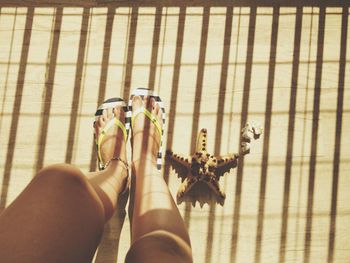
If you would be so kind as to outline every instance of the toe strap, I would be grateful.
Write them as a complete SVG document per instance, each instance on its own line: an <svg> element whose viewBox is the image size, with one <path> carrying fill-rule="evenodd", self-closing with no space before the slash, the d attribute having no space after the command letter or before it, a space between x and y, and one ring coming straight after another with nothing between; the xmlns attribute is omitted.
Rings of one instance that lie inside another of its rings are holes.
<svg viewBox="0 0 350 263"><path fill-rule="evenodd" d="M162 128L156 117L148 110L144 107L143 106L133 111L132 116L132 127L134 127L134 123L135 119L138 115L142 113L145 114L146 117L150 119L150 121L154 124L156 128L159 133L160 136L162 136Z"/></svg>
<svg viewBox="0 0 350 263"><path fill-rule="evenodd" d="M110 120L107 123L101 132L96 142L97 147L97 151L98 157L100 162L103 163L102 159L101 150L101 144L109 129L113 127L115 125L121 129L123 133L123 137L125 142L127 141L127 137L128 137L126 128L123 122L122 122L117 118L115 117Z"/></svg>
<svg viewBox="0 0 350 263"><path fill-rule="evenodd" d="M123 122L121 122L118 118L114 117L114 118L108 121L108 122L103 129L101 133L101 135L105 135L109 129L115 125L121 129L123 133L124 141L128 140L127 139L127 131L125 126Z"/></svg>

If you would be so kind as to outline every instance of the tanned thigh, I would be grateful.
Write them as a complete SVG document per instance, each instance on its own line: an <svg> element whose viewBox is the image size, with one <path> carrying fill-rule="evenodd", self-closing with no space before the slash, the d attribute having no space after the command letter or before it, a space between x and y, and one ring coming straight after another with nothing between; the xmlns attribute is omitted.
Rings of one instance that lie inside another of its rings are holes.
<svg viewBox="0 0 350 263"><path fill-rule="evenodd" d="M42 169L18 197L0 216L0 258L2 262L34 262L38 263L45 262L90 262L99 243L104 225L104 211L101 202L81 171L69 165L55 165Z"/></svg>

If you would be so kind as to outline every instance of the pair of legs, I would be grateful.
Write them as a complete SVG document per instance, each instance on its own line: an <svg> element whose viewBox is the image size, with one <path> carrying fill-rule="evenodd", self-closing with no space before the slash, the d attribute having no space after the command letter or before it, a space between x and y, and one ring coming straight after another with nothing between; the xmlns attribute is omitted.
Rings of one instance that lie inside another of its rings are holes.
<svg viewBox="0 0 350 263"><path fill-rule="evenodd" d="M3 262L91 262L102 235L104 225L112 215L116 207L118 197L125 187L128 174L126 165L118 160L112 160L105 170L88 174L84 174L78 169L70 165L52 165L41 170L12 204L0 214L0 257ZM135 119L132 131L132 184L130 208L132 215L131 247L127 254L125 262L191 262L192 258L189 237L183 221L162 176L156 167L156 155L160 141L160 136L152 123L143 114L139 114ZM101 150L103 160L110 160L114 155L126 160L126 148L120 128L112 127L102 143ZM133 100L133 109L137 109L144 103L152 114L162 123L161 111L153 99L145 98L143 103L140 97L135 96ZM105 111L95 124L96 134L100 133L104 126L113 116L112 111ZM124 122L125 118L124 113L118 106L114 111L114 115Z"/></svg>

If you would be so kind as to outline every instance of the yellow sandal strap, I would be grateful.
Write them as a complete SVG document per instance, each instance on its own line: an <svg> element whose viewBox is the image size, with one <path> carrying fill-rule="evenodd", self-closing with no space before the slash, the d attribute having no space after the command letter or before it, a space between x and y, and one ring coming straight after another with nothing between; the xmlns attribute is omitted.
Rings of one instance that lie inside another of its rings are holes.
<svg viewBox="0 0 350 263"><path fill-rule="evenodd" d="M134 127L134 123L135 119L138 115L142 113L145 114L146 117L150 119L150 121L154 124L157 129L158 133L159 131L160 136L162 136L162 130L161 126L158 121L156 117L152 115L152 113L144 107L141 107L134 111L133 110L132 117L132 128Z"/></svg>
<svg viewBox="0 0 350 263"><path fill-rule="evenodd" d="M102 159L100 148L101 144L109 129L115 125L121 129L123 133L124 140L126 143L127 139L127 131L125 126L120 120L115 117L109 121L103 129L97 140L96 145L97 143L97 149L98 157L100 162L103 162Z"/></svg>

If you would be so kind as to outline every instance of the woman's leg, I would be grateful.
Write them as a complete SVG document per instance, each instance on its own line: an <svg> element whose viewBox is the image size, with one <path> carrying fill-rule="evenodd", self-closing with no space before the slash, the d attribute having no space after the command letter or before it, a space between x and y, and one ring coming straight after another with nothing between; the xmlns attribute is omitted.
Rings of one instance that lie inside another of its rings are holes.
<svg viewBox="0 0 350 263"><path fill-rule="evenodd" d="M106 221L112 216L115 210L119 193L126 189L128 181L128 168L121 162L117 160L112 160L105 170L97 172L88 173L87 176L91 185L92 185L104 205ZM101 151L102 159L107 161L114 157L119 157L126 162L126 143L124 140L123 134L121 129L114 126L105 138L101 146ZM96 121L95 125L96 135L100 134L103 128L106 124L113 116L112 111L110 109L104 111L102 116ZM114 110L114 116L119 119L125 124L125 114L121 107L116 107Z"/></svg>
<svg viewBox="0 0 350 263"><path fill-rule="evenodd" d="M89 174L89 178L78 169L70 165L52 165L41 170L18 197L0 216L0 257L2 262L91 262L101 237L105 221L113 214L118 194L122 190L127 174L124 164L119 161L112 161L106 170ZM125 145L121 131L117 128L112 128L108 133L102 147L102 154L106 161L117 154L125 160ZM105 112L96 125L97 133L101 130L112 114ZM119 108L114 110L117 116L124 117Z"/></svg>
<svg viewBox="0 0 350 263"><path fill-rule="evenodd" d="M133 201L132 230L132 244L126 258L126 262L192 262L191 248L189 236L182 218L165 182L161 174L156 167L156 155L159 148L160 136L155 127L144 114L138 114L135 120L133 128L133 164L132 168L135 182ZM145 98L144 103L152 114L156 116L160 124L162 124L162 114L160 109L153 99L149 99ZM139 96L135 96L133 100L133 111L142 106L142 101Z"/></svg>

